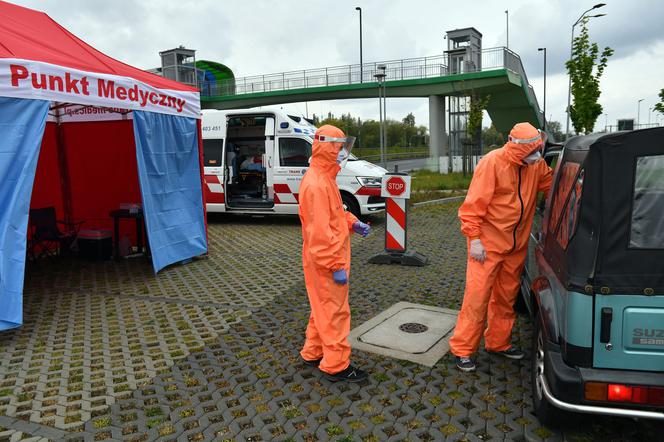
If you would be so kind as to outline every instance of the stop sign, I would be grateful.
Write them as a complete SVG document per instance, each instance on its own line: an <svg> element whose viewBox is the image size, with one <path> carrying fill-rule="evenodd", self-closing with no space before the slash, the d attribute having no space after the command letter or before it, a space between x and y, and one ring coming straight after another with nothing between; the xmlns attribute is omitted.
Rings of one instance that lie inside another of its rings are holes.
<svg viewBox="0 0 664 442"><path fill-rule="evenodd" d="M387 172L382 178L381 183L381 197L387 198L404 199L410 198L411 177L407 174L391 173Z"/></svg>
<svg viewBox="0 0 664 442"><path fill-rule="evenodd" d="M389 194L394 197L398 197L405 193L406 189L406 182L402 177L398 176L391 176L386 183L386 189Z"/></svg>

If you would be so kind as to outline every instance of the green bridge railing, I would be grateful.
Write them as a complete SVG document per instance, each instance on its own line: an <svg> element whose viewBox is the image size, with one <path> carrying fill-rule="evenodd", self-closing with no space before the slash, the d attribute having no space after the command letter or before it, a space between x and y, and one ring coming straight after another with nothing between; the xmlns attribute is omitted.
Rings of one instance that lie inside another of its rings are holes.
<svg viewBox="0 0 664 442"><path fill-rule="evenodd" d="M200 86L201 100L250 94L345 85L355 85L365 83L375 83L374 75L384 72L379 67L383 66L387 81L432 78L460 74L501 69L508 69L520 75L524 83L530 102L539 110L535 94L527 79L520 57L512 51L504 47L484 49L481 55L481 67L467 61L455 68L450 68L449 58L447 54L434 56L339 66L242 77L220 83L203 82Z"/></svg>

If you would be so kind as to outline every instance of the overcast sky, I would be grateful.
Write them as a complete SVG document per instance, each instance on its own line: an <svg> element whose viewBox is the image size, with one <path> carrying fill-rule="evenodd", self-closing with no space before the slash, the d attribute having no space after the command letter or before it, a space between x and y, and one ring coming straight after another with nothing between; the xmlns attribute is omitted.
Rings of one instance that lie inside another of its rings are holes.
<svg viewBox="0 0 664 442"><path fill-rule="evenodd" d="M543 57L537 47L547 47L547 115L564 124L568 85L563 63L569 56L572 25L584 10L593 6L596 1L554 0L457 1L445 0L335 0L279 1L257 0L13 0L18 4L44 11L66 28L96 48L115 58L141 68L157 67L160 63L158 52L181 45L197 50L196 58L218 61L230 67L237 77L359 63L359 18L355 6L363 7L363 57L366 62L439 55L445 50L444 31L473 26L482 33L484 49L506 44L506 8L509 12L509 47L520 55L541 107L543 103ZM591 39L602 47L609 46L615 50L601 81L602 94L600 100L606 114L597 119L596 131L621 118L637 118L637 100L642 99L640 117L642 123L655 122L658 114L647 112L658 100L657 94L664 86L664 0L607 0L607 4L598 11L608 15L590 20ZM364 118L378 119L378 99L308 102L308 114L349 113ZM417 123L428 125L428 99L387 99L388 118L400 119L413 111ZM304 103L283 106L289 110L305 113Z"/></svg>

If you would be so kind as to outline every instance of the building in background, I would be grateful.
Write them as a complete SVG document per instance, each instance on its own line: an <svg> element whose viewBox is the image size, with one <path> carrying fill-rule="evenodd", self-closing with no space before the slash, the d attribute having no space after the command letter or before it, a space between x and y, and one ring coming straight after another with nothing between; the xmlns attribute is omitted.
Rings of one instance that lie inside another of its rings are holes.
<svg viewBox="0 0 664 442"><path fill-rule="evenodd" d="M235 89L234 76L233 70L224 65L217 62L206 60L196 60L195 54L195 50L185 48L183 45L176 48L164 51L159 53L161 60L161 67L150 69L147 71L166 78L197 87L206 93L204 95L212 95L233 94Z"/></svg>

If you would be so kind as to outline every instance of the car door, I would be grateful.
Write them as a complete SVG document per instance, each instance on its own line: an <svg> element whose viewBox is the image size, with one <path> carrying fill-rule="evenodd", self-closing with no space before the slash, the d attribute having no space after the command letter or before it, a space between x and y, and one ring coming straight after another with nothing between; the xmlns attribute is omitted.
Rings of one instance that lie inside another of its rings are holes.
<svg viewBox="0 0 664 442"><path fill-rule="evenodd" d="M224 188L224 172L225 168L223 150L224 140L221 138L217 139L203 139L204 169L204 178L206 186L204 190L206 193L207 211L223 211L225 199Z"/></svg>
<svg viewBox="0 0 664 442"><path fill-rule="evenodd" d="M536 208L530 235L528 249L528 253L524 273L524 283L529 287L534 280L540 275L536 261L536 250L540 245L542 237L542 228L545 209L546 199L545 195L541 194L538 197L538 203ZM561 149L560 148L550 149L545 153L544 159L549 166L555 171Z"/></svg>
<svg viewBox="0 0 664 442"><path fill-rule="evenodd" d="M268 200L273 200L274 188L274 175L275 163L274 159L275 153L275 117L267 117L265 120L265 152L263 155L263 164L266 174L266 194Z"/></svg>

